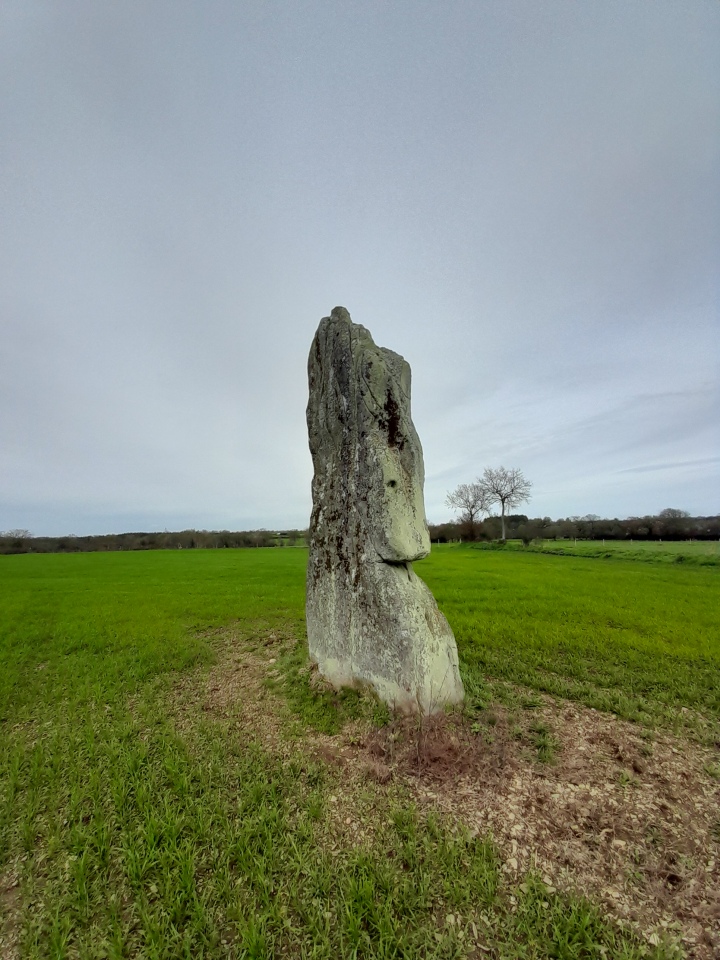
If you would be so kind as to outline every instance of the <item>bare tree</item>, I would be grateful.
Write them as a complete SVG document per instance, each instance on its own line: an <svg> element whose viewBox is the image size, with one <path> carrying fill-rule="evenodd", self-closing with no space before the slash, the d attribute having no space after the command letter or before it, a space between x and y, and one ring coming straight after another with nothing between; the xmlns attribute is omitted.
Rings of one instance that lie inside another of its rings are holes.
<svg viewBox="0 0 720 960"><path fill-rule="evenodd" d="M584 531L583 536L587 535L587 528L589 525L589 531L590 539L594 539L595 528L595 524L603 519L597 514L588 513L590 514L585 515L580 518L580 522L584 525L581 529Z"/></svg>
<svg viewBox="0 0 720 960"><path fill-rule="evenodd" d="M488 512L489 504L485 490L479 482L461 484L453 491L447 493L446 504L453 509L460 511L458 520L467 526L471 537L475 539L475 527L482 515Z"/></svg>
<svg viewBox="0 0 720 960"><path fill-rule="evenodd" d="M687 511L676 508L665 508L658 513L658 518L663 519L678 519L687 518L691 515Z"/></svg>
<svg viewBox="0 0 720 960"><path fill-rule="evenodd" d="M490 468L485 468L482 477L478 479L477 485L484 491L487 505L499 504L501 508L501 521L502 539L505 540L505 521L506 509L518 506L522 502L529 500L532 483L525 478L521 470L517 468L506 469L502 466L496 469Z"/></svg>

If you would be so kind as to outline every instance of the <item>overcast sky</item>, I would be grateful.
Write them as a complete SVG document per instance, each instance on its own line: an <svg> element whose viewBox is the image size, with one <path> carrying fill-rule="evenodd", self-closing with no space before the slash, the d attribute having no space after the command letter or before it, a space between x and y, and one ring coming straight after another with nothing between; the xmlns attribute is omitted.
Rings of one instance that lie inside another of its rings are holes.
<svg viewBox="0 0 720 960"><path fill-rule="evenodd" d="M0 530L20 527L50 535L195 528L305 527L309 519L311 467L305 422L307 353L319 320L340 303L384 345L404 355L413 371L413 416L425 451L427 515L432 523L451 518L444 495L488 466L520 467L534 483L529 515L635 515L674 506L702 515L720 512L720 2L716 0L317 0L310 2L228 0L0 0Z"/></svg>

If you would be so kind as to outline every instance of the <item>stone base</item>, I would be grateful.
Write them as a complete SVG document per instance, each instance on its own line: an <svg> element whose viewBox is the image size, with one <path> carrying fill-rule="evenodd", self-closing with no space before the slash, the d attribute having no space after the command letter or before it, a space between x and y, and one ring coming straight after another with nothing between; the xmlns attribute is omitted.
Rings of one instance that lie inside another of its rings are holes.
<svg viewBox="0 0 720 960"><path fill-rule="evenodd" d="M310 570L308 580L308 636L310 657L318 666L320 674L336 687L369 687L392 708L407 713L431 714L463 701L463 688L459 673L456 643L450 627L426 585L414 572L411 564L393 564L377 561L364 564L356 574L354 586L348 590L342 574L326 575L313 584Z"/></svg>

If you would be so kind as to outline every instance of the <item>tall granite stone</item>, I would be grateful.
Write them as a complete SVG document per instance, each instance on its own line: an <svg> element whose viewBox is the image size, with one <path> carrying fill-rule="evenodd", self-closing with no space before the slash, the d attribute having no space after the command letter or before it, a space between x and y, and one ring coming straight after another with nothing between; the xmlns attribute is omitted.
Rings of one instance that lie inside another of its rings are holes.
<svg viewBox="0 0 720 960"><path fill-rule="evenodd" d="M310 658L318 664L319 671L333 686L368 686L395 709L426 714L463 700L455 637L426 585L413 571L412 562L428 555L430 546L423 499L424 470L421 445L410 416L410 366L399 354L376 346L368 330L352 321L346 308L336 307L319 325L308 359L309 395L307 418L314 473L307 590L307 623Z"/></svg>

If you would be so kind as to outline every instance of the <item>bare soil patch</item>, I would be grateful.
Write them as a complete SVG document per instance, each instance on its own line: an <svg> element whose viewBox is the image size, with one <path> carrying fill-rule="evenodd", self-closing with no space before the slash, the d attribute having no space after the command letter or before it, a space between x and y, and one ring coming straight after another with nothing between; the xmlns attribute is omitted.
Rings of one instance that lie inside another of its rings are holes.
<svg viewBox="0 0 720 960"><path fill-rule="evenodd" d="M264 678L277 672L277 658L287 641L272 635L253 651L226 634L218 662L199 683L197 677L181 681L177 723L181 728L195 725L198 709L258 739L269 749L287 758L301 750L338 769L337 786L329 800L337 843L359 843L372 838L372 805L362 800L362 793L402 789L423 809L440 811L479 835L491 831L504 857L509 879L536 868L551 887L587 895L617 920L630 926L654 943L664 930L682 940L688 957L704 960L720 957L720 782L713 777L720 751L663 733L649 734L640 727L577 704L532 694L541 704L536 710L513 712L497 704L476 717L455 713L427 719L399 718L379 730L366 723L349 723L335 737L311 732L301 740L287 738L288 709L281 697L267 689ZM539 762L531 728L551 731L553 741L552 762Z"/></svg>
<svg viewBox="0 0 720 960"><path fill-rule="evenodd" d="M20 895L19 878L13 873L8 873L0 876L0 956L5 960L19 960L20 954L19 940L20 930Z"/></svg>
<svg viewBox="0 0 720 960"><path fill-rule="evenodd" d="M174 686L173 703L178 730L184 731L194 728L197 721L197 711L228 721L232 724L252 731L254 736L274 752L285 752L287 745L279 719L284 702L263 683L266 677L277 673L277 657L285 641L282 637L272 634L262 640L262 653L250 651L246 642L225 631L216 635L222 637L223 644L218 661L199 684L195 674L188 674Z"/></svg>

